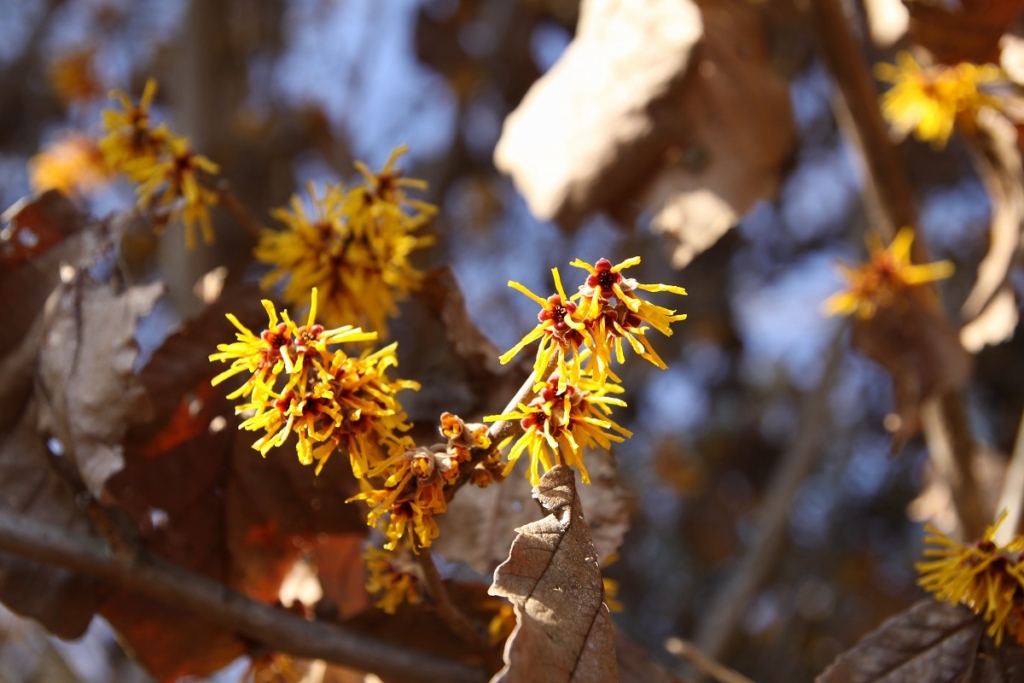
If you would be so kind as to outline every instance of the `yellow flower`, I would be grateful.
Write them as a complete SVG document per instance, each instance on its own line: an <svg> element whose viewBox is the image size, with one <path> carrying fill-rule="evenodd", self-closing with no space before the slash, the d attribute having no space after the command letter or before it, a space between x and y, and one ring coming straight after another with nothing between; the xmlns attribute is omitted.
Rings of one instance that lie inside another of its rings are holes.
<svg viewBox="0 0 1024 683"><path fill-rule="evenodd" d="M989 622L988 635L994 639L997 646L1001 644L1005 629L1009 631L1018 644L1024 644L1024 538L1018 537L1006 546L999 546L993 541L996 531L1008 514L1004 511L995 523L987 529L982 539L974 543L963 545L951 540L930 525L925 526L927 531L925 557L933 559L917 563L916 567L920 575L919 584L934 595L936 599L955 605L964 604Z"/></svg>
<svg viewBox="0 0 1024 683"><path fill-rule="evenodd" d="M73 51L57 60L51 67L49 71L49 78L52 86L59 99L65 104L69 104L91 100L102 92L102 86L97 78L93 65L96 53L96 47L88 46Z"/></svg>
<svg viewBox="0 0 1024 683"><path fill-rule="evenodd" d="M241 387L228 395L231 400L247 394L249 401L236 406L236 414L251 413L239 428L265 432L252 446L265 456L272 447L283 445L291 433L297 434L297 456L303 464L317 463L317 474L336 449L347 450L355 476L361 478L392 454L404 452L410 445L409 439L399 434L411 428L394 394L403 389L419 389L419 384L405 380L389 381L385 370L397 364L394 344L375 352L365 351L359 359L329 347L344 343L360 343L375 340L377 334L346 326L329 330L315 323L317 294L314 289L306 325L298 326L283 310L279 317L271 301L263 301L270 324L258 337L229 313L228 318L238 330L236 343L220 345L210 361L233 361L230 368L213 379L214 386L242 372L250 374Z"/></svg>
<svg viewBox="0 0 1024 683"><path fill-rule="evenodd" d="M366 177L366 185L347 190L340 186L331 186L319 197L311 184L307 189L312 212L298 195L293 196L290 209L277 209L272 214L287 226L283 231L264 231L255 252L257 259L274 267L261 282L266 289L284 281L283 299L292 304L304 300L305 292L315 286L320 292L320 306L327 324L357 322L387 337L387 318L397 315L397 303L420 286L422 275L410 262L410 254L432 242L431 237L418 237L412 234L436 211L433 206L408 198L403 188L424 188L424 181L402 178L392 167L404 148L398 148L380 173L373 175L361 162L356 164Z"/></svg>
<svg viewBox="0 0 1024 683"><path fill-rule="evenodd" d="M994 65L980 66L966 62L951 66L937 66L922 68L907 51L897 54L897 65L879 64L874 69L879 79L895 84L880 98L883 115L901 136L913 131L918 139L930 142L934 148L944 148L956 123L969 131L974 127L978 112L985 107L1000 108L999 100L978 87L1002 81L1002 71Z"/></svg>
<svg viewBox="0 0 1024 683"><path fill-rule="evenodd" d="M415 605L420 603L422 599L421 587L422 579L419 566L404 550L388 551L368 546L364 554L364 559L368 573L366 587L367 592L372 595L381 594L374 604L388 614L394 614L399 606L404 602Z"/></svg>
<svg viewBox="0 0 1024 683"><path fill-rule="evenodd" d="M195 230L198 223L205 243L210 244L214 241L214 234L210 220L209 207L216 204L218 200L217 193L205 186L206 176L216 175L220 168L207 158L194 153L189 147L187 139L171 136L166 146L165 156L153 158L143 157L124 163L125 173L140 183L137 189L140 206L151 207L159 193L156 216L157 225L161 225L180 216L185 227L185 246L191 250L195 245Z"/></svg>
<svg viewBox="0 0 1024 683"><path fill-rule="evenodd" d="M488 630L489 641L492 646L496 646L505 641L515 628L517 621L515 614L513 605L507 602L503 602L489 623Z"/></svg>
<svg viewBox="0 0 1024 683"><path fill-rule="evenodd" d="M910 227L902 228L886 250L875 236L870 246L871 257L868 262L856 268L840 264L845 278L848 282L848 289L829 298L823 305L827 315L847 315L856 313L859 318L866 319L873 317L877 309L903 304L908 296L916 296L927 302L932 302L931 292L919 285L949 277L954 269L952 262L944 261L921 265L913 265L910 260L910 250L914 237L914 232Z"/></svg>
<svg viewBox="0 0 1024 683"><path fill-rule="evenodd" d="M165 125L152 128L149 109L157 90L157 82L149 78L138 105L133 105L127 94L120 91L112 91L110 97L118 99L123 111L108 109L103 111L102 118L103 126L108 134L98 143L108 165L115 170L125 172L126 163L145 160L152 164L156 163L169 141L169 133Z"/></svg>
<svg viewBox="0 0 1024 683"><path fill-rule="evenodd" d="M591 483L583 459L583 448L610 448L612 442L621 442L633 434L610 419L611 406L626 406L625 401L606 394L622 392L622 387L609 382L597 383L583 370L578 383L563 384L556 372L545 382L538 382L534 389L538 395L527 404L520 403L517 410L503 414L485 417L484 421L519 420L523 432L509 451L507 464L503 473L506 477L524 451L531 457L528 475L533 486L539 482L541 474L558 464L578 467L583 483Z"/></svg>
<svg viewBox="0 0 1024 683"><path fill-rule="evenodd" d="M381 464L370 476L385 476L384 486L380 489L369 488L348 500L365 500L370 507L367 523L372 527L380 525L383 515L388 515L383 531L388 540L384 547L389 550L394 550L402 538L408 533L413 551L430 546L439 533L434 516L448 510L444 489L456 481L459 473L458 463L445 453L421 448L411 448L393 455Z"/></svg>
<svg viewBox="0 0 1024 683"><path fill-rule="evenodd" d="M557 293L543 299L518 282L509 280L508 285L526 295L542 307L538 315L538 325L519 342L498 359L502 364L506 364L526 346L540 338L540 343L535 361L534 370L538 378L554 356L557 358L557 369L564 382L578 381L580 372L579 353L586 343L585 335L587 331L585 325L574 317L577 312L577 305L566 296L557 268L552 268L552 273Z"/></svg>
<svg viewBox="0 0 1024 683"><path fill-rule="evenodd" d="M110 180L112 173L103 156L93 139L85 135L72 133L50 145L30 160L29 165L30 183L34 192L40 192L50 189L56 189L66 194L77 196L86 195L106 185Z"/></svg>
<svg viewBox="0 0 1024 683"><path fill-rule="evenodd" d="M667 337L672 335L671 324L678 321L685 320L687 316L654 304L639 297L636 291L665 292L686 296L685 288L663 284L640 284L635 279L623 277L622 270L641 263L640 257L634 257L613 265L603 257L592 266L578 259L570 264L588 271L588 277L579 290L581 301L581 314L587 325L589 346L596 363L595 380L602 381L606 374L611 374L609 368L613 354L620 364L624 363L623 340L641 357L662 369L668 368L645 336L648 325Z"/></svg>

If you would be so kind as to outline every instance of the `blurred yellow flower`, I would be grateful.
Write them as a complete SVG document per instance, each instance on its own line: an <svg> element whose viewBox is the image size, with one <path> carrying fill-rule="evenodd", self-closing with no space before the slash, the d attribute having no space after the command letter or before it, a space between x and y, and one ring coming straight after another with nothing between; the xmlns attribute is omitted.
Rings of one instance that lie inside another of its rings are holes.
<svg viewBox="0 0 1024 683"><path fill-rule="evenodd" d="M848 289L829 298L823 305L827 315L847 315L855 313L861 320L873 317L877 309L897 305L908 296L922 297L927 301L931 301L930 292L919 285L949 277L955 268L950 261L942 261L929 264L915 265L910 262L910 249L915 235L911 228L907 227L900 230L886 250L876 236L872 235L869 261L857 267L839 264L848 283Z"/></svg>
<svg viewBox="0 0 1024 683"><path fill-rule="evenodd" d="M308 205L298 195L293 196L290 207L274 210L273 215L287 226L284 231L264 231L255 252L257 259L274 267L261 282L266 289L284 282L283 296L284 302L295 304L304 301L305 293L315 286L320 293L319 303L326 325L353 323L377 331L383 338L388 335L387 318L397 315L397 303L420 286L422 275L409 261L413 252L433 242L431 237L411 234L435 213L434 206L408 198L405 189L426 187L422 180L403 178L394 168L394 163L406 149L402 147L394 151L381 173L373 174L361 162L356 165L365 176L365 184L348 190L339 185L329 186L320 196L312 185L307 187Z"/></svg>
<svg viewBox="0 0 1024 683"><path fill-rule="evenodd" d="M71 133L51 144L29 161L29 174L31 187L36 193L55 188L68 195L79 196L90 194L108 184L112 176L112 172L94 140L88 136L78 133Z"/></svg>
<svg viewBox="0 0 1024 683"><path fill-rule="evenodd" d="M920 575L919 584L937 599L954 605L964 604L989 622L988 634L999 646L1007 629L1018 644L1024 645L1024 563L1021 556L1024 551L1024 538L1018 536L1006 546L998 546L993 539L999 526L1008 514L1004 511L993 526L988 527L981 540L968 544L960 544L950 539L930 525L925 526L927 531L925 557L931 559L915 564Z"/></svg>
<svg viewBox="0 0 1024 683"><path fill-rule="evenodd" d="M366 591L372 595L379 595L374 605L388 614L394 614L403 602L415 605L422 601L422 585L423 581L420 568L404 549L389 551L368 546L364 553L364 559L367 570Z"/></svg>
<svg viewBox="0 0 1024 683"><path fill-rule="evenodd" d="M102 124L107 133L98 143L108 165L117 171L127 173L130 179L137 181L125 168L127 163L145 160L149 162L140 164L143 169L155 163L167 145L170 135L165 124L156 127L152 126L149 110L157 91L157 82L153 79L148 79L138 106L132 103L127 94L121 91L112 91L109 96L118 100L123 110L105 109L102 114Z"/></svg>
<svg viewBox="0 0 1024 683"><path fill-rule="evenodd" d="M210 244L215 240L208 209L219 201L217 193L209 189L207 176L217 175L219 167L208 159L195 153L189 148L187 139L171 136L168 141L163 155L155 158L141 157L125 163L124 168L127 175L140 183L137 189L140 206L156 208L154 219L158 227L180 216L185 228L185 245L190 250L195 247L195 231L198 224L205 243Z"/></svg>
<svg viewBox="0 0 1024 683"><path fill-rule="evenodd" d="M55 93L64 104L71 104L77 102L87 102L102 93L102 85L96 75L94 68L96 48L92 46L86 46L75 50L57 59L49 69L49 79Z"/></svg>
<svg viewBox="0 0 1024 683"><path fill-rule="evenodd" d="M918 139L930 142L935 148L944 148L956 124L970 131L974 127L978 112L985 107L1000 108L999 99L984 92L980 87L1003 81L1002 71L994 65L981 66L966 62L951 66L921 67L909 53L904 51L897 55L896 64L877 64L874 71L878 79L894 84L881 98L882 113L897 133L904 136L912 131Z"/></svg>

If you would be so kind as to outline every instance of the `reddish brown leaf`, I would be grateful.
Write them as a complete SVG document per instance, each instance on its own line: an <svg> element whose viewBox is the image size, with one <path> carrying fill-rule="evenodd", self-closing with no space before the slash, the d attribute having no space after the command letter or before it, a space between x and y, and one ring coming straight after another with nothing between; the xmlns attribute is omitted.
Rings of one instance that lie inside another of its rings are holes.
<svg viewBox="0 0 1024 683"><path fill-rule="evenodd" d="M0 272L11 270L44 253L84 226L84 218L71 201L57 190L48 190L38 195L22 199L7 209L0 217L6 225L0 233Z"/></svg>
<svg viewBox="0 0 1024 683"><path fill-rule="evenodd" d="M533 493L549 515L540 520L520 528L507 561L497 568L489 593L511 599L519 622L506 644L504 669L491 680L503 683L526 681L533 683L617 681L614 636L609 612L604 603L603 583L595 549L585 522L576 489L574 470L560 464L545 474Z"/></svg>
<svg viewBox="0 0 1024 683"><path fill-rule="evenodd" d="M901 683L907 681L918 683L948 683L953 681L976 683L1009 683L1021 680L1024 675L1024 650L1010 641L997 648L985 634L986 622L966 608L953 606L928 599L893 617L851 649L843 654L822 674L816 679L818 683Z"/></svg>
<svg viewBox="0 0 1024 683"><path fill-rule="evenodd" d="M982 63L999 61L999 41L1024 6L1022 0L961 0L956 3L945 3L932 0L903 0L910 13L909 31L912 42L927 48L941 62L952 64L964 61Z"/></svg>

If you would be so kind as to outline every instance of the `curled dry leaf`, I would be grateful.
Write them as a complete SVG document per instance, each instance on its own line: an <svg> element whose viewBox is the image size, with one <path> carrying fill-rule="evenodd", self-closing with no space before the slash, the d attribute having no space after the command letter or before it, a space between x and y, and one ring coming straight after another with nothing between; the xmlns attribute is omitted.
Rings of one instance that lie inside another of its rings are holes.
<svg viewBox="0 0 1024 683"><path fill-rule="evenodd" d="M954 680L969 683L1008 683L1021 680L1024 675L1024 649L1009 641L997 648L986 634L987 623L966 608L928 599L891 618L848 651L840 655L834 663L816 679L817 683L901 683L907 681L918 683L947 683Z"/></svg>
<svg viewBox="0 0 1024 683"><path fill-rule="evenodd" d="M894 388L895 412L900 418L898 427L893 434L893 451L898 452L906 441L917 432L920 426L920 406L926 399L962 388L970 378L974 361L961 344L958 332L935 307L915 297L908 297L905 306L880 308L871 319L854 319L852 341L854 346L884 367L893 378Z"/></svg>
<svg viewBox="0 0 1024 683"><path fill-rule="evenodd" d="M135 339L136 321L149 312L163 291L162 283L120 288L112 281L102 282L95 280L83 268L74 280L59 289L50 308L40 354L39 376L44 409L41 417L44 426L62 442L69 458L74 462L85 485L95 498L101 499L106 481L124 467L122 440L130 423L148 418L144 390L133 373L138 351Z"/></svg>
<svg viewBox="0 0 1024 683"><path fill-rule="evenodd" d="M576 38L553 68L537 82L505 124L495 155L495 165L511 175L536 215L573 227L590 213L607 210L629 222L644 209L653 211L655 228L667 234L675 245L674 263L680 267L717 241L756 200L774 195L779 183L779 174L795 142L788 87L771 69L761 18L747 3L737 0L705 2L650 0L632 4L616 0L591 0L583 4Z"/></svg>
<svg viewBox="0 0 1024 683"><path fill-rule="evenodd" d="M1022 228L1024 224L1024 170L1017 141L1017 131L1013 124L1002 115L992 110L984 110L979 116L976 132L968 136L974 153L976 165L993 205L989 250L979 266L975 284L963 306L962 313L966 322L962 339L974 346L997 343L1011 337L1016 325L1016 315L1007 314L1007 302L1016 314L1011 287L1007 286L1010 270L1020 253Z"/></svg>
<svg viewBox="0 0 1024 683"><path fill-rule="evenodd" d="M700 5L706 29L686 83L662 107L658 117L670 142L663 158L663 166L642 197L642 205L654 211L652 228L665 234L674 247L673 264L681 268L718 241L756 201L776 196L784 167L796 143L788 85L773 70L761 16L747 3L736 0L701 0Z"/></svg>
<svg viewBox="0 0 1024 683"><path fill-rule="evenodd" d="M447 560L463 562L481 575L488 576L508 557L508 549L516 536L517 528L539 519L544 513L531 497L533 489L524 473L526 466L525 461L514 470L504 482L481 489L473 486L464 487L449 504L448 512L437 519L442 533L432 546ZM612 451L588 450L584 456L592 481L591 485L580 487L577 492L601 564L617 551L629 526L629 495L619 480Z"/></svg>
<svg viewBox="0 0 1024 683"><path fill-rule="evenodd" d="M999 62L999 40L1021 12L1022 6L1019 0L961 0L955 3L939 2L932 0L903 0L910 13L909 33L912 42L929 50L939 62L950 64L966 61L977 63Z"/></svg>
<svg viewBox="0 0 1024 683"><path fill-rule="evenodd" d="M544 475L534 490L535 497L549 514L541 520L519 528L508 559L496 569L490 593L512 600L518 624L505 645L506 666L491 680L495 683L513 683L519 681L534 683L618 681L614 637L609 610L604 603L603 585L596 552L584 519L575 484L575 471L559 464Z"/></svg>

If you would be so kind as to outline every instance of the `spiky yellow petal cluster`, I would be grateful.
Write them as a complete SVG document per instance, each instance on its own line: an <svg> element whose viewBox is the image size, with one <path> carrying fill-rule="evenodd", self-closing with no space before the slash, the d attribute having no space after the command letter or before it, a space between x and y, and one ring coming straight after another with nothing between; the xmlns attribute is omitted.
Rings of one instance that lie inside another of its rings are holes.
<svg viewBox="0 0 1024 683"><path fill-rule="evenodd" d="M633 434L610 419L611 406L626 406L625 402L608 394L621 393L623 388L609 379L600 383L591 378L588 369L584 369L575 383L563 383L557 371L546 381L537 383L534 389L536 396L529 403L520 403L517 409L504 414L485 417L484 421L519 420L522 430L508 454L508 463L503 474L507 476L523 452L528 453L530 460L528 474L533 485L538 483L542 474L559 464L578 467L583 483L590 483L589 474L583 461L583 450L587 448L610 448L613 442L621 442Z"/></svg>
<svg viewBox="0 0 1024 683"><path fill-rule="evenodd" d="M271 448L283 445L291 433L297 434L297 455L303 464L317 463L317 473L336 449L348 452L355 477L360 478L380 468L389 456L402 453L411 446L411 440L401 434L411 428L394 394L403 389L419 389L417 382L387 379L386 369L397 364L394 344L375 352L365 351L358 358L332 347L344 343L373 341L377 334L346 326L328 330L315 323L317 294L314 289L307 324L300 326L283 310L279 317L271 301L262 302L270 320L267 329L257 336L229 314L228 318L238 330L236 343L221 344L209 360L233 363L230 368L213 379L214 386L236 375L247 373L246 381L227 397L234 399L247 395L248 401L236 407L236 412L249 414L239 427L265 433L252 446L265 455Z"/></svg>
<svg viewBox="0 0 1024 683"><path fill-rule="evenodd" d="M153 128L149 110L157 88L155 80L149 79L139 104L135 106L124 92L115 91L110 95L120 101L123 111L107 110L103 111L103 125L108 134L98 143L108 165L138 185L139 207L151 212L155 225L159 228L180 217L185 227L186 248L192 249L195 245L195 231L198 226L206 243L212 243L214 236L208 209L218 202L218 194L209 188L211 177L219 172L218 166L208 159L191 151L186 138L173 135L164 124Z"/></svg>
<svg viewBox="0 0 1024 683"><path fill-rule="evenodd" d="M636 280L622 276L622 270L641 263L638 256L614 265L606 259L601 259L592 266L578 259L570 265L587 270L587 277L576 293L567 298L557 268L552 270L557 292L546 299L541 298L519 283L510 280L509 285L536 301L543 308L538 315L539 324L511 349L500 357L501 363L507 363L524 347L537 339L541 340L535 363L535 372L539 375L555 357L562 386L578 379L588 357L593 357L591 378L601 384L608 377L619 380L609 368L613 354L620 364L624 362L623 340L638 354L663 370L666 366L644 335L650 326L667 336L672 336L671 324L687 317L640 298L637 290L685 295L685 290L677 286L661 284L639 284Z"/></svg>
<svg viewBox="0 0 1024 683"><path fill-rule="evenodd" d="M291 656L283 653L272 652L267 654L252 657L249 665L240 680L244 683L299 683L304 680L307 672L301 667L296 662Z"/></svg>
<svg viewBox="0 0 1024 683"><path fill-rule="evenodd" d="M255 252L257 259L274 267L262 281L265 289L284 281L283 298L289 304L301 304L310 288L316 287L320 293L319 305L327 325L353 320L387 337L387 318L397 315L397 302L419 287L423 275L409 261L412 252L431 243L432 238L413 235L436 211L433 206L408 197L405 190L426 188L423 181L403 177L394 165L407 148L401 147L394 151L382 170L375 175L362 163L355 164L364 176L364 184L348 189L340 185L329 186L320 197L312 186L307 188L311 212L299 196L293 196L290 208L277 209L273 214L287 226L284 231L264 231Z"/></svg>
<svg viewBox="0 0 1024 683"><path fill-rule="evenodd" d="M348 500L365 500L370 507L367 522L371 527L380 527L388 540L384 547L393 551L404 537L413 549L430 547L439 532L434 516L447 511L446 487L452 485L460 476L460 464L470 462L472 448L486 448L490 446L490 440L483 425L466 423L456 416L446 413L442 417L441 432L449 442L442 448L411 448L393 455L368 474L383 479L383 488L375 489L367 485L364 491Z"/></svg>
<svg viewBox="0 0 1024 683"><path fill-rule="evenodd" d="M840 264L845 278L848 282L848 289L829 298L824 305L825 312L830 315L847 315L855 313L862 319L872 318L879 308L886 308L901 304L909 295L928 300L932 298L930 292L919 285L949 277L953 271L953 263L944 261L921 265L913 265L910 260L910 250L915 234L911 228L902 228L886 250L876 236L870 247L870 260L857 268Z"/></svg>
<svg viewBox="0 0 1024 683"><path fill-rule="evenodd" d="M964 545L950 539L930 525L925 525L927 531L925 557L931 559L915 564L920 575L919 584L934 595L936 599L955 605L964 604L989 622L988 634L999 645L1006 629L1019 644L1024 645L1024 537L1017 537L1007 545L1001 546L994 542L995 533L1006 516L1005 511L979 541Z"/></svg>
<svg viewBox="0 0 1024 683"><path fill-rule="evenodd" d="M367 570L366 591L372 595L378 595L375 605L388 614L394 614L399 606L404 602L415 605L421 603L423 580L419 566L405 550L400 549L393 551L384 550L368 546L363 555Z"/></svg>
<svg viewBox="0 0 1024 683"><path fill-rule="evenodd" d="M1004 80L1000 69L992 64L981 66L966 62L951 66L938 65L924 68L907 51L897 54L896 65L880 64L875 67L876 77L894 84L880 99L883 115L901 136L913 132L918 139L929 142L936 148L944 148L956 124L970 131L974 126L979 111L985 107L999 108L1000 104L997 98L984 92L980 87Z"/></svg>

